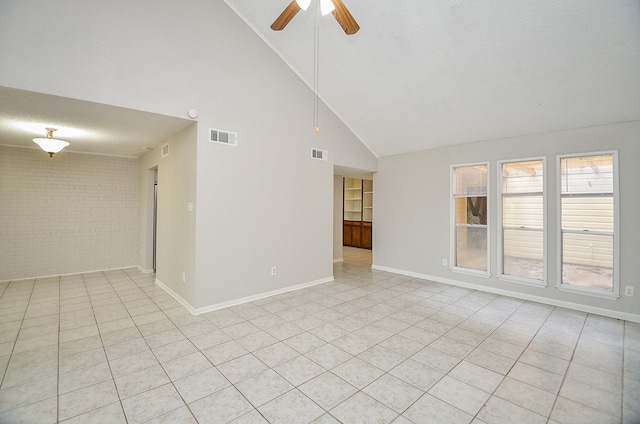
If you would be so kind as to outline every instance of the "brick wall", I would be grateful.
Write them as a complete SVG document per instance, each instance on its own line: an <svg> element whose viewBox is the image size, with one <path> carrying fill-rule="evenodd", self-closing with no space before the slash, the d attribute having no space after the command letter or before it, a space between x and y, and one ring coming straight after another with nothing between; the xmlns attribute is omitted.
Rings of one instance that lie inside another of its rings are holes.
<svg viewBox="0 0 640 424"><path fill-rule="evenodd" d="M0 146L0 281L5 280L131 266L137 264L138 210L138 159L133 159L62 152L51 158L41 150Z"/></svg>

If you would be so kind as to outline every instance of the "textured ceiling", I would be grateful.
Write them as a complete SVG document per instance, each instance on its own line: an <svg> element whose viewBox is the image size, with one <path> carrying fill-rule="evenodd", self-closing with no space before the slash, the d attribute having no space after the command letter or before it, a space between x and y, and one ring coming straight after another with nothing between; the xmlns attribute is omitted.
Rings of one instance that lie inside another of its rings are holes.
<svg viewBox="0 0 640 424"><path fill-rule="evenodd" d="M46 127L57 127L54 137L70 142L70 146L64 150L69 151L131 157L138 157L179 131L191 125L193 121L145 112L111 106L39 93L0 87L0 143L6 145L39 148L30 140L35 137L46 137Z"/></svg>
<svg viewBox="0 0 640 424"><path fill-rule="evenodd" d="M589 1L567 0L507 0L402 0L343 0L362 28L357 34L347 37L331 15L320 18L320 50L319 95L328 105L375 154L383 156L482 140L503 138L640 119L640 2L635 0ZM283 31L275 32L268 27L291 0L223 0L246 22L311 86L313 79L314 13L300 11Z"/></svg>
<svg viewBox="0 0 640 424"><path fill-rule="evenodd" d="M401 0L343 0L362 28L354 35L347 37L331 15L320 18L320 53L319 96L376 155L385 156L449 145L636 120L640 120L640 0L579 1L575 0ZM44 127L52 123L60 129L56 135L73 143L66 150L137 157L144 153L144 146L156 146L171 135L190 125L192 121L48 95L0 87L0 139L2 144L33 146L31 138L45 135ZM284 30L276 33L268 27L291 0L224 0L309 86L313 86L314 50L314 12L299 12ZM185 17L194 10L185 5ZM74 128L84 128L83 132L68 132Z"/></svg>

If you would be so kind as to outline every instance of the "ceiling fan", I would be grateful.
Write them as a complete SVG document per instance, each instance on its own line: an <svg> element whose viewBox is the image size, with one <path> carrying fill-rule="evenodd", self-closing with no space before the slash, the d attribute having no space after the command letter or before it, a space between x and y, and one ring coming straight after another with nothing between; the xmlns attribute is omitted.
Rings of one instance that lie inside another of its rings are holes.
<svg viewBox="0 0 640 424"><path fill-rule="evenodd" d="M341 0L318 0L320 3L320 7L322 15L332 13L337 21L343 29L347 35L355 34L360 28L358 24ZM285 28L286 26L300 10L307 10L312 0L293 0L271 25L271 29L275 31L279 31Z"/></svg>

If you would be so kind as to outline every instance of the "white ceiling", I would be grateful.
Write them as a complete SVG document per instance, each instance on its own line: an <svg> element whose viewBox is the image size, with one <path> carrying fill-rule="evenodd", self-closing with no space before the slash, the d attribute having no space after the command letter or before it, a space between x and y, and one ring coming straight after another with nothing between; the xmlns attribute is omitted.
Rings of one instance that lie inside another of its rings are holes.
<svg viewBox="0 0 640 424"><path fill-rule="evenodd" d="M636 0L587 1L569 0L343 0L362 28L355 35L346 36L331 14L320 19L320 55L319 94L328 105L374 153L383 156L469 142L533 134L640 119L640 2ZM299 12L282 32L274 32L268 27L291 0L223 0L246 22L312 87L313 77L313 11Z"/></svg>
<svg viewBox="0 0 640 424"><path fill-rule="evenodd" d="M376 155L384 156L488 139L495 139L640 119L640 0L579 1L575 0L343 0L362 28L354 35L346 36L331 14L320 19L319 96ZM45 127L51 125L60 129L55 135L72 143L66 150L137 157L193 122L186 120L66 98L0 87L0 144L34 146L30 138L45 135ZM291 0L224 0L309 86L313 85L314 15L311 10L298 13L284 30L276 33L268 27Z"/></svg>
<svg viewBox="0 0 640 424"><path fill-rule="evenodd" d="M64 150L69 151L130 157L139 157L171 136L192 124L191 120L183 119L73 99L40 93L0 87L0 144L24 147L39 148L31 139L35 137L46 137L46 127L58 128L53 137L70 142L70 146Z"/></svg>

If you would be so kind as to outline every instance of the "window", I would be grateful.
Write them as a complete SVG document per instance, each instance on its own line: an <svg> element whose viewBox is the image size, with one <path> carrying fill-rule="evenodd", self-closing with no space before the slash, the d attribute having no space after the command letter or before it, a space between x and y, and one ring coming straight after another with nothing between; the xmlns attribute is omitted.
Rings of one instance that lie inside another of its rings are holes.
<svg viewBox="0 0 640 424"><path fill-rule="evenodd" d="M546 286L545 279L545 223L544 178L545 164L542 158L522 161L499 162L499 187L501 200L498 211L498 221L501 225L501 230L499 234L499 277L505 280L542 287Z"/></svg>
<svg viewBox="0 0 640 424"><path fill-rule="evenodd" d="M560 184L560 212L559 216L560 228L559 248L560 255L559 262L560 268L559 289L608 298L617 298L619 291L617 281L617 209L617 152L607 152L587 155L561 156L558 161Z"/></svg>
<svg viewBox="0 0 640 424"><path fill-rule="evenodd" d="M456 166L452 167L453 196L452 201L453 222L452 233L452 264L454 270L468 271L488 276L488 263L489 259L488 250L488 207L487 196L488 164L476 164L474 165Z"/></svg>

